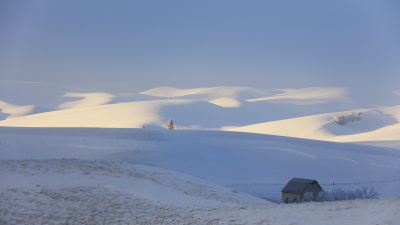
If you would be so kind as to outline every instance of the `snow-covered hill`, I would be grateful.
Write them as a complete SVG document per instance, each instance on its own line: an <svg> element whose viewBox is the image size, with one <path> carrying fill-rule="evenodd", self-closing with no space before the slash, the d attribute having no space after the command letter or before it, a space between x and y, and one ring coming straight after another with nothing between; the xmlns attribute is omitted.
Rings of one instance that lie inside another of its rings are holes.
<svg viewBox="0 0 400 225"><path fill-rule="evenodd" d="M398 150L378 147L320 141L256 134L216 131L165 130L139 129L83 128L12 128L0 127L0 142L1 150L0 155L2 159L34 159L73 158L105 160L115 162L139 164L167 168L207 180L220 185L227 186L260 197L279 202L281 189L288 180L294 177L312 178L318 180L325 189L334 188L331 184L335 181L335 187L357 188L361 185L367 185L374 184L384 197L400 197L399 189L400 183L400 154ZM386 185L388 181L393 185Z"/></svg>
<svg viewBox="0 0 400 225"><path fill-rule="evenodd" d="M30 105L39 106L48 109L48 111L61 109L81 107L88 107L110 103L141 101L147 101L169 99L185 99L199 101L209 102L229 110L231 107L257 114L261 111L265 122L280 119L285 119L318 114L366 108L388 107L400 105L400 97L396 91L382 90L372 90L356 88L332 87L314 87L299 89L260 89L245 87L234 87L226 86L205 88L182 89L167 87L162 87L149 90L139 93L105 93L100 90L79 89L54 85L45 83L0 81L0 100L16 106ZM176 110L176 116L179 116L179 110ZM209 111L206 108L202 113ZM190 125L202 125L193 123ZM245 102L252 104L243 104Z"/></svg>
<svg viewBox="0 0 400 225"><path fill-rule="evenodd" d="M333 124L329 122L333 117L341 114L346 116L351 113L350 111L344 112L340 112L296 118L278 121L268 122L241 127L227 128L223 128L223 130L246 132L277 135L284 136L320 140L340 142L354 142L377 141L396 141L400 140L400 106L371 109L362 109L355 112L362 112L361 120L357 121L349 122L343 125L340 125L336 123Z"/></svg>
<svg viewBox="0 0 400 225"><path fill-rule="evenodd" d="M208 131L106 128L46 128L0 127L0 199L0 219L1 223L22 224L53 222L77 224L82 223L144 223L150 221L154 224L203 224L207 223L244 224L282 224L291 223L308 224L312 223L323 224L349 223L353 224L378 223L394 223L399 220L400 153L396 149L256 134L216 131ZM353 189L363 186L372 186L380 193L380 197L389 199L347 201L327 203L310 203L294 205L270 204L281 200L281 188L293 177L316 179L325 191L336 188Z"/></svg>
<svg viewBox="0 0 400 225"><path fill-rule="evenodd" d="M399 220L400 152L396 149L335 142L359 142L370 145L399 146L400 96L393 92L379 90L370 97L368 91L348 88L319 88L268 90L237 87L225 87L190 89L159 88L139 93L110 94L97 91L63 89L45 84L14 84L14 95L0 94L2 116L8 119L0 121L0 215L0 223L23 224L53 222L77 224L86 223L143 223L151 221L155 224L211 224L216 223L235 224L273 224L298 223L302 224L375 223L393 223ZM354 189L372 185L386 199L292 205L274 204L281 201L281 188L293 177L316 179L326 191L336 188ZM341 113L347 115L351 110L363 113L361 121L350 122L345 125L331 124L329 120ZM163 129L168 119L173 119L176 130ZM22 86L30 96L23 96Z"/></svg>
<svg viewBox="0 0 400 225"><path fill-rule="evenodd" d="M153 100L161 98L137 94L124 93L116 95L96 90L80 88L74 88L50 84L38 82L17 82L0 80L0 120L22 116L63 109L89 107L103 105L109 103L116 103L124 101ZM10 110L10 106L13 106L13 110ZM26 109L28 105L30 108Z"/></svg>
<svg viewBox="0 0 400 225"><path fill-rule="evenodd" d="M0 166L1 176L0 191L0 224L30 224L53 223L84 224L219 224L284 224L288 223L305 224L337 224L341 223L362 224L372 223L377 224L384 222L394 224L400 217L398 210L400 199L387 199L359 200L324 203L281 204L276 205L255 197L190 176L166 169L139 165L115 164L101 161L69 159L54 159L50 160L2 160Z"/></svg>
<svg viewBox="0 0 400 225"><path fill-rule="evenodd" d="M139 128L144 125L153 124L161 126L162 122L160 115L157 112L160 106L186 104L192 102L189 100L157 100L155 101L143 101L124 103L109 104L90 107L84 107L53 111L45 113L30 115L22 117L0 121L0 126L34 127L97 127L120 128Z"/></svg>
<svg viewBox="0 0 400 225"><path fill-rule="evenodd" d="M356 88L318 87L294 89L265 90L243 87L231 87L227 86L207 88L181 89L166 87L152 89L138 94L131 93L113 94L98 92L84 92L60 91L55 95L57 87L39 83L1 83L5 87L16 87L21 93L12 98L6 94L4 99L13 100L18 100L22 92L21 87L27 87L28 92L31 96L31 105L12 105L12 103L0 101L3 114L8 116L6 120L0 121L0 126L35 127L93 127L116 128L139 128L143 126L162 129L169 119L173 119L176 129L221 129L227 131L236 131L340 142L353 142L372 143L376 145L393 147L393 141L400 141L400 97L396 91L378 90L369 90ZM350 122L344 125L330 124L330 119L341 114L346 115L353 111L362 112L361 121ZM30 115L39 107L41 101L53 103L41 104L57 110ZM45 93L49 93L44 100L39 97ZM28 101L15 101L19 103L27 104ZM36 94L34 90L42 90Z"/></svg>

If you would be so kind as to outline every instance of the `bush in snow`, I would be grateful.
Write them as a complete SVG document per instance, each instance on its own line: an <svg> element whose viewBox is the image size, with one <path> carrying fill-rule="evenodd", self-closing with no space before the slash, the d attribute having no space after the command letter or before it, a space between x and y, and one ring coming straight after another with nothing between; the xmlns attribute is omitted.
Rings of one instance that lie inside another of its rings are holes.
<svg viewBox="0 0 400 225"><path fill-rule="evenodd" d="M167 124L167 129L174 129L173 122L170 118Z"/></svg>
<svg viewBox="0 0 400 225"><path fill-rule="evenodd" d="M306 192L303 196L303 200L301 201L305 202L309 202L314 201L314 194L311 192Z"/></svg>
<svg viewBox="0 0 400 225"><path fill-rule="evenodd" d="M360 121L361 119L362 112L358 112L357 114L353 112L352 112L346 116L348 117L347 118L349 122Z"/></svg>
<svg viewBox="0 0 400 225"><path fill-rule="evenodd" d="M327 200L329 197L329 193L324 191L320 191L316 197L316 201L318 202L322 202L327 201Z"/></svg>
<svg viewBox="0 0 400 225"><path fill-rule="evenodd" d="M348 190L347 193L347 199L350 200L358 199L362 199L362 195L360 191L360 189L356 189L358 190Z"/></svg>
<svg viewBox="0 0 400 225"><path fill-rule="evenodd" d="M283 203L288 204L289 202L289 197L288 196L284 196L286 197L284 198Z"/></svg>
<svg viewBox="0 0 400 225"><path fill-rule="evenodd" d="M334 124L335 123L339 124L340 125L345 125L347 123L347 119L346 116L344 116L341 114L337 116L333 116L333 117L334 118L330 119L330 123Z"/></svg>
<svg viewBox="0 0 400 225"><path fill-rule="evenodd" d="M334 118L330 119L330 123L334 124L335 123L339 124L340 125L344 125L348 122L360 121L361 119L362 112L358 112L357 114L353 112L352 112L346 116L341 114L337 116L333 116L333 117Z"/></svg>
<svg viewBox="0 0 400 225"><path fill-rule="evenodd" d="M334 201L347 200L347 192L344 190L340 188L336 188L329 192L328 199L328 201Z"/></svg>
<svg viewBox="0 0 400 225"><path fill-rule="evenodd" d="M361 190L360 188L359 191L360 195L361 193L362 198L367 199L375 199L379 197L379 195L376 190L372 187L362 186Z"/></svg>
<svg viewBox="0 0 400 225"><path fill-rule="evenodd" d="M293 196L290 202L291 203L298 203L299 202L297 197L295 196Z"/></svg>
<svg viewBox="0 0 400 225"><path fill-rule="evenodd" d="M347 191L340 188L333 189L333 190L329 192L327 191L320 191L318 195L317 196L316 201L320 202L329 201L353 200L356 199L375 199L379 197L379 194L373 187L363 186L359 189L353 190L347 190Z"/></svg>

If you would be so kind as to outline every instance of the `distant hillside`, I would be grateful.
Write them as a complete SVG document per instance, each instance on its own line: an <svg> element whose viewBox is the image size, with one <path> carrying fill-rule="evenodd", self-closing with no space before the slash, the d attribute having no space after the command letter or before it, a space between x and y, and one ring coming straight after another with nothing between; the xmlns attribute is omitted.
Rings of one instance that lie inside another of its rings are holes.
<svg viewBox="0 0 400 225"><path fill-rule="evenodd" d="M311 139L347 142L359 141L400 140L398 133L400 97L396 91L338 87L314 87L299 89L287 89L265 90L247 87L233 87L229 86L183 89L168 87L156 88L139 93L106 93L99 91L78 89L40 83L27 83L9 82L0 84L2 90L0 97L1 118L0 126L51 127L88 127L133 128L148 127L163 128L169 119L173 120L176 129L215 129L277 135ZM352 112L363 112L362 120L342 125L328 123L333 116Z"/></svg>
<svg viewBox="0 0 400 225"><path fill-rule="evenodd" d="M334 124L330 123L330 119L334 116L341 115L339 114L346 115L351 111L324 114L290 119L263 123L239 127L231 127L223 128L223 130L277 135L284 136L311 139L340 142L382 141L393 140L400 140L400 106L371 109L356 110L356 112L362 112L361 120L359 121L349 122L344 125Z"/></svg>

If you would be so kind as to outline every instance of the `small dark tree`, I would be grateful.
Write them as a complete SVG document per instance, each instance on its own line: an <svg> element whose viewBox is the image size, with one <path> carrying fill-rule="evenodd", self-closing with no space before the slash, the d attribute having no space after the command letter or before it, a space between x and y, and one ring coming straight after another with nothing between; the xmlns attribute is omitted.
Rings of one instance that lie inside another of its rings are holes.
<svg viewBox="0 0 400 225"><path fill-rule="evenodd" d="M330 123L334 124L335 123L339 124L340 125L344 125L348 122L360 121L361 120L362 112L354 113L356 112L351 112L351 113L346 116L347 115L342 115L342 114L335 116L334 115L332 119L330 119Z"/></svg>
<svg viewBox="0 0 400 225"><path fill-rule="evenodd" d="M286 195L283 201L284 204L288 204L289 202L289 197L287 196Z"/></svg>
<svg viewBox="0 0 400 225"><path fill-rule="evenodd" d="M362 197L366 199L375 199L379 197L379 196L378 192L373 188L375 187L362 186L359 192L363 193L362 194Z"/></svg>
<svg viewBox="0 0 400 225"><path fill-rule="evenodd" d="M298 203L299 202L297 197L295 196L293 196L290 202L291 203Z"/></svg>

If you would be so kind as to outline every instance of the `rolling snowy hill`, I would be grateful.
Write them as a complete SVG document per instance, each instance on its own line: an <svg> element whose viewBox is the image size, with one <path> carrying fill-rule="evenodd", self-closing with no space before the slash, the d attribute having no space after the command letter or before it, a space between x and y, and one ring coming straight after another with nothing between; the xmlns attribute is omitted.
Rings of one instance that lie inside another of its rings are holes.
<svg viewBox="0 0 400 225"><path fill-rule="evenodd" d="M161 130L143 129L87 128L11 128L1 127L0 131L1 159L37 159L68 158L95 159L116 162L139 164L167 168L207 180L220 185L231 187L244 192L275 201L280 201L280 190L287 181L294 177L316 178L326 189L332 188L332 182L336 183L335 187L353 187L374 184L384 197L400 197L399 189L400 183L400 152L394 149L302 139L256 134L216 131ZM388 186L387 182L393 184Z"/></svg>
<svg viewBox="0 0 400 225"><path fill-rule="evenodd" d="M162 130L110 128L46 128L0 127L0 196L2 200L0 221L22 224L47 222L90 223L142 223L150 221L155 224L176 223L202 224L206 223L273 224L297 223L304 224L316 223L323 224L350 223L354 224L377 223L393 223L399 219L400 153L397 149L301 139L268 135L217 131ZM390 199L344 201L327 203L279 204L269 204L281 200L281 188L293 177L316 179L325 191L339 187L348 190L370 185L380 193L380 197Z"/></svg>
<svg viewBox="0 0 400 225"><path fill-rule="evenodd" d="M349 122L343 125L329 123L331 118L340 114L347 115L351 113L350 111L337 113L331 113L304 117L256 124L242 127L226 128L224 130L245 132L267 134L301 138L340 142L354 142L377 141L396 141L400 140L400 106L393 107L359 110L355 112L362 112L361 120L359 121Z"/></svg>
<svg viewBox="0 0 400 225"><path fill-rule="evenodd" d="M363 89L331 87L317 87L298 89L265 90L242 87L224 87L181 89L166 87L153 89L137 94L111 94L99 92L92 93L66 92L59 91L58 96L54 95L56 88L45 84L3 83L3 87L31 87L33 94L40 86L43 90L35 95L44 95L45 91L50 94L47 98L52 104L41 104L47 106L55 107L59 110L30 115L43 99L32 100L32 105L20 106L5 102L1 102L3 115L9 115L6 120L0 121L0 126L35 127L94 127L117 128L139 128L143 126L162 129L169 119L173 119L176 129L221 129L227 131L235 131L276 135L339 142L353 142L372 143L383 146L393 146L393 141L400 141L399 129L400 113L400 97L396 91L376 90L372 91ZM363 113L361 121L350 122L344 125L333 124L329 123L330 119L340 114L347 115L352 111ZM124 102L118 100L130 98L135 101ZM13 100L9 97L5 96L5 100ZM28 101L15 101L26 104ZM76 98L72 102L69 98Z"/></svg>
<svg viewBox="0 0 400 225"><path fill-rule="evenodd" d="M30 98L22 96L23 91L14 95L0 95L2 114L5 120L0 121L0 199L0 223L22 224L47 222L74 223L143 223L151 221L155 224L177 223L192 224L222 223L229 224L271 224L301 223L334 224L351 222L352 224L379 223L392 223L399 220L400 153L399 148L400 96L394 92L378 90L372 96L368 90L345 88L320 88L265 90L237 87L224 87L191 89L159 88L139 93L110 94L97 91L59 89L41 84L18 84L14 87L33 87ZM374 187L383 199L293 205L275 204L281 201L281 189L292 177L316 179L326 191L336 188L356 189L362 186ZM330 123L330 119L340 114L347 115L351 112L362 112L361 119L341 125ZM175 130L164 129L169 118L174 120ZM337 142L357 142L363 145ZM42 114L36 110L43 106ZM386 146L390 148L367 145Z"/></svg>

